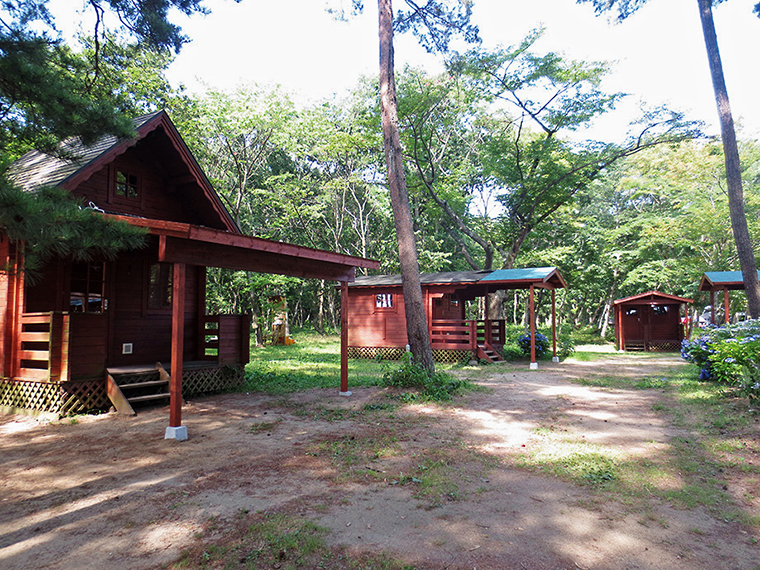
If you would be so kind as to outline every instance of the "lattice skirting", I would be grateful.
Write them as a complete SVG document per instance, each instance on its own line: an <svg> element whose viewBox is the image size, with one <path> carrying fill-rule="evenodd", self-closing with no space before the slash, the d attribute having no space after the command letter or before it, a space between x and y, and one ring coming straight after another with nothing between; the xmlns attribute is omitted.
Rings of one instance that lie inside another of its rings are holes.
<svg viewBox="0 0 760 570"><path fill-rule="evenodd" d="M0 407L9 411L40 413L52 414L60 416L86 413L108 409L110 402L106 394L104 379L79 382L41 382L22 380L5 380L0 380Z"/></svg>
<svg viewBox="0 0 760 570"><path fill-rule="evenodd" d="M205 394L222 392L241 387L244 383L245 379L245 369L244 365L229 366L210 368L185 369L183 372L183 396L188 397L193 397Z"/></svg>
<svg viewBox="0 0 760 570"><path fill-rule="evenodd" d="M651 341L647 342L643 341L626 341L625 348L626 351L633 351L666 352L676 352L680 351L681 345L679 341Z"/></svg>
<svg viewBox="0 0 760 570"><path fill-rule="evenodd" d="M0 411L15 413L40 413L61 416L89 413L108 410L112 405L107 396L104 378L87 381L71 381L59 383L0 379ZM183 396L187 397L226 391L242 386L245 378L243 365L210 368L186 369L183 374ZM138 376L131 381L139 381Z"/></svg>
<svg viewBox="0 0 760 570"><path fill-rule="evenodd" d="M650 351L675 352L680 351L681 346L680 342L674 341L653 341L647 344L647 350Z"/></svg>
<svg viewBox="0 0 760 570"><path fill-rule="evenodd" d="M348 357L355 359L394 360L400 360L403 356L405 349L397 347L348 347ZM455 363L460 362L471 357L472 353L468 350L432 349L433 357L436 362L445 363Z"/></svg>

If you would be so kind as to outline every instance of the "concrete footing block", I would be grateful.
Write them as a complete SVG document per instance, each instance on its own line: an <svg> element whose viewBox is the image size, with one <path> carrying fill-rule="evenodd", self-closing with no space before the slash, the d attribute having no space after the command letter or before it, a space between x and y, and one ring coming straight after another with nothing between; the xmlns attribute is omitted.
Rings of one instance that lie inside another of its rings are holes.
<svg viewBox="0 0 760 570"><path fill-rule="evenodd" d="M184 441L188 439L188 435L187 426L170 427L172 426L166 428L165 435L165 439L173 439L179 441Z"/></svg>
<svg viewBox="0 0 760 570"><path fill-rule="evenodd" d="M350 391L344 391L346 392L341 391L340 393L339 391L339 395L343 397L348 397L352 396L352 392Z"/></svg>
<svg viewBox="0 0 760 570"><path fill-rule="evenodd" d="M536 362L531 362L530 365L530 370L537 370L538 368L538 363Z"/></svg>
<svg viewBox="0 0 760 570"><path fill-rule="evenodd" d="M552 362L555 363L559 363L560 361L559 357L555 356L553 357L552 358Z"/></svg>

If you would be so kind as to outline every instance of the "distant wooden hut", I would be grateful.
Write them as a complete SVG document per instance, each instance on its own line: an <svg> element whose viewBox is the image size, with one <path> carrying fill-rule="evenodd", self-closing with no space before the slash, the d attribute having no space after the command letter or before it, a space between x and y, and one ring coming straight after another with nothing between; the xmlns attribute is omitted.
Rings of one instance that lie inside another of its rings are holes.
<svg viewBox="0 0 760 570"><path fill-rule="evenodd" d="M635 351L678 351L684 338L684 325L682 321L682 307L694 300L654 291L648 292L614 301L615 326L616 344L620 350Z"/></svg>
<svg viewBox="0 0 760 570"><path fill-rule="evenodd" d="M530 291L530 330L535 331L535 311L534 292L537 288L551 291L552 313L554 318L555 289L567 287L557 267L452 272L420 274L432 350L437 361L457 361L467 356L490 361L502 360L500 352L506 340L504 321L488 319L466 319L465 302L502 290L524 289ZM348 284L348 335L349 354L354 357L368 357L399 358L407 343L406 322L401 275L381 275L357 278L355 282ZM556 360L556 329L553 335L553 355ZM532 349L531 366L536 367L535 347Z"/></svg>

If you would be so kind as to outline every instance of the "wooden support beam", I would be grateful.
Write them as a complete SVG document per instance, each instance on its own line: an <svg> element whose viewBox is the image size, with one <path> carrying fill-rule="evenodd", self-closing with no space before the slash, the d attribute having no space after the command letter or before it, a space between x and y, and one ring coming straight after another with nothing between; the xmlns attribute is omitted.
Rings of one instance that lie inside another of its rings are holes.
<svg viewBox="0 0 760 570"><path fill-rule="evenodd" d="M535 294L534 285L531 284L529 288L529 301L530 323L531 353L531 361L530 368L533 369L537 368L535 338L536 331L535 320Z"/></svg>
<svg viewBox="0 0 760 570"><path fill-rule="evenodd" d="M348 396L352 394L348 389L348 300L348 283L344 281L341 284L341 330L340 361L341 370L340 385L340 394Z"/></svg>
<svg viewBox="0 0 760 570"><path fill-rule="evenodd" d="M711 289L710 294L711 318L711 324L715 324L715 318L716 314L715 309L715 291Z"/></svg>
<svg viewBox="0 0 760 570"><path fill-rule="evenodd" d="M186 267L184 263L175 263L173 269L172 294L172 327L170 400L170 427L175 428L181 426L182 422L181 412L182 404L183 349L184 345L184 320L185 298L185 285Z"/></svg>
<svg viewBox="0 0 760 570"><path fill-rule="evenodd" d="M726 288L724 288L724 324L728 324L730 320L729 309L729 290Z"/></svg>
<svg viewBox="0 0 760 570"><path fill-rule="evenodd" d="M552 313L552 329L553 351L553 362L558 362L557 353L557 341L556 318L556 296L555 291L553 288L551 291Z"/></svg>

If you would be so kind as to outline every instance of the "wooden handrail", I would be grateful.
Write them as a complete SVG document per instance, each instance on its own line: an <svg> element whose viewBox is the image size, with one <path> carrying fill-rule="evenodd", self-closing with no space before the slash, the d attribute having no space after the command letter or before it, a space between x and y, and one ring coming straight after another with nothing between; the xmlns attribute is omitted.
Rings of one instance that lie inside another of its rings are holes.
<svg viewBox="0 0 760 570"><path fill-rule="evenodd" d="M435 348L454 348L475 350L479 343L498 344L504 344L505 330L504 320L476 320L454 319L434 319L431 324L431 345Z"/></svg>
<svg viewBox="0 0 760 570"><path fill-rule="evenodd" d="M20 318L20 332L17 338L16 361L15 369L17 377L56 382L68 380L69 334L69 314L60 312L23 313Z"/></svg>
<svg viewBox="0 0 760 570"><path fill-rule="evenodd" d="M198 359L203 360L210 360L222 364L232 361L236 363L247 363L249 358L250 326L250 316L244 315L205 315L200 319L199 350Z"/></svg>

